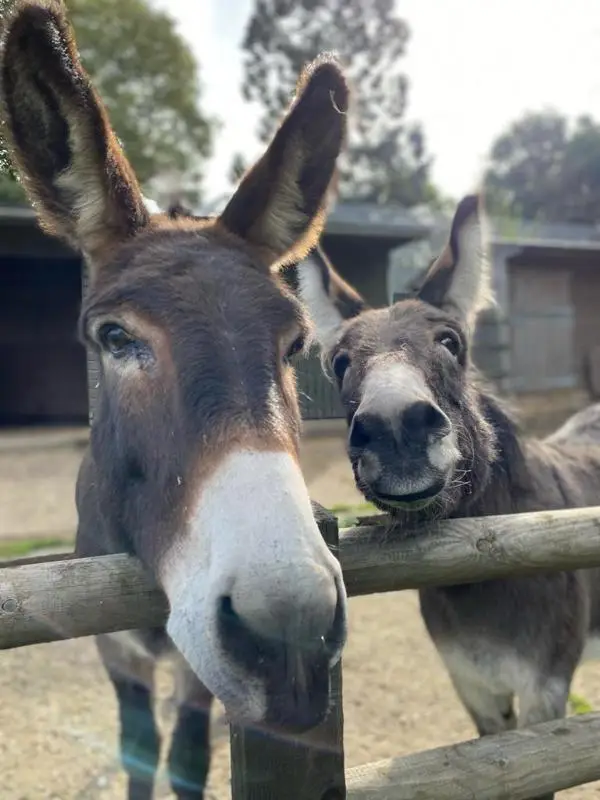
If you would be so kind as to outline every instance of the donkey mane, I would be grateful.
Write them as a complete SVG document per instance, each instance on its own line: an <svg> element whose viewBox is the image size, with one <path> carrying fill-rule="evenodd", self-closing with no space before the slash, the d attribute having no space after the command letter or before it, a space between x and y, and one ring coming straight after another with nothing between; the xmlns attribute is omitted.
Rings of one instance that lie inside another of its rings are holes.
<svg viewBox="0 0 600 800"><path fill-rule="evenodd" d="M494 432L495 457L491 463L488 478L480 496L474 499L473 504L463 503L452 515L453 517L472 516L495 513L501 514L510 512L515 505L515 492L517 497L530 492L532 488L532 481L526 453L523 447L526 441L515 411L507 401L498 397L482 376L478 375L472 379L478 393L482 412ZM473 467L474 472L478 467L477 461ZM484 509L498 509L493 511Z"/></svg>

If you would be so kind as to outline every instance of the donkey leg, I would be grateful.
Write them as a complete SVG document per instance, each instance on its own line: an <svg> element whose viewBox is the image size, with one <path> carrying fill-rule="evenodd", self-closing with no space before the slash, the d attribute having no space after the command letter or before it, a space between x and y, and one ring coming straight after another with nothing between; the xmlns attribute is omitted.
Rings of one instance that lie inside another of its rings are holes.
<svg viewBox="0 0 600 800"><path fill-rule="evenodd" d="M541 680L522 688L519 692L520 709L518 727L525 728L544 722L566 717L568 697L570 688L570 678L560 677L554 677ZM531 799L534 800L554 800L554 792Z"/></svg>
<svg viewBox="0 0 600 800"><path fill-rule="evenodd" d="M203 800L210 762L210 713L213 696L200 682L184 660L178 655L175 667L176 693L178 714L168 758L168 765L171 787L178 800Z"/></svg>
<svg viewBox="0 0 600 800"><path fill-rule="evenodd" d="M160 754L160 740L155 721L152 702L155 658L137 651L131 633L96 636L96 644L102 660L116 693L119 707L120 725L120 751L122 765L128 776L128 800L152 800L155 776Z"/></svg>

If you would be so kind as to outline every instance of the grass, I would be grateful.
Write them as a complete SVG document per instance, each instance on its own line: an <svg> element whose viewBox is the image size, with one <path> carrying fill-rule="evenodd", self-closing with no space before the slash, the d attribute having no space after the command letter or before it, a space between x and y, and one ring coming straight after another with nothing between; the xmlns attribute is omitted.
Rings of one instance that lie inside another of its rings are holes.
<svg viewBox="0 0 600 800"><path fill-rule="evenodd" d="M68 538L52 537L32 537L19 539L0 541L0 559L5 560L12 558L19 558L26 557L33 554L37 551L51 548L64 546L68 549L72 548L73 544L73 540Z"/></svg>
<svg viewBox="0 0 600 800"><path fill-rule="evenodd" d="M569 699L569 703L571 710L573 714L585 714L590 713L594 710L588 701L583 697L570 692Z"/></svg>
<svg viewBox="0 0 600 800"><path fill-rule="evenodd" d="M370 503L364 502L356 505L348 504L338 504L330 507L331 512L335 514L338 519L338 523L340 528L350 527L355 524L358 517L377 514L378 510Z"/></svg>

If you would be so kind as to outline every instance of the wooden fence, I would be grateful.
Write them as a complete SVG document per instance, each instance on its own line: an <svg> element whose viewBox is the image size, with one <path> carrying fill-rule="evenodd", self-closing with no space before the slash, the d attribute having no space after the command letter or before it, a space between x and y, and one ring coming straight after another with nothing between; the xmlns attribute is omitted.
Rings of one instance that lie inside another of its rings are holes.
<svg viewBox="0 0 600 800"><path fill-rule="evenodd" d="M600 714L594 713L402 757L344 771L341 668L338 664L333 675L333 709L323 727L289 741L233 726L231 730L233 800L402 800L471 800L474 796L481 800L522 800L600 779ZM382 516L343 532L337 549L337 522L320 508L316 516L327 542L339 554L349 595L353 596L557 570L600 566L600 507L439 522L420 530L399 532ZM0 567L0 649L162 624L167 616L166 600L135 558L119 554L85 559L63 556L21 560Z"/></svg>

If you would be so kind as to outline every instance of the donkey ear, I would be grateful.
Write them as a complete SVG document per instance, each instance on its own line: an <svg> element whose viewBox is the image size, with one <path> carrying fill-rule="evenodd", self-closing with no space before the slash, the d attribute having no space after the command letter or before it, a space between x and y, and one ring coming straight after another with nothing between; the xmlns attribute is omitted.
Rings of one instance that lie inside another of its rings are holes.
<svg viewBox="0 0 600 800"><path fill-rule="evenodd" d="M345 142L349 91L340 67L331 55L323 55L306 68L299 80L295 99L264 155L246 175L220 217L221 223L229 230L261 250L268 262L292 263L304 257L316 243L323 228L329 189L334 179L337 158Z"/></svg>
<svg viewBox="0 0 600 800"><path fill-rule="evenodd" d="M114 245L132 236L149 221L149 215L135 177L109 125L106 113L79 61L75 42L62 3L57 0L18 0L3 27L3 38L0 56L0 92L3 106L4 130L10 155L43 227L85 253L93 266L105 258Z"/></svg>
<svg viewBox="0 0 600 800"><path fill-rule="evenodd" d="M445 309L459 316L468 327L472 327L480 310L493 302L489 261L486 249L485 216L481 197L477 195L468 195L462 199L458 205L452 222L449 240L438 258L434 261L427 274L419 292L420 299L434 306Z"/></svg>
<svg viewBox="0 0 600 800"><path fill-rule="evenodd" d="M326 352L331 349L336 342L344 322L369 308L359 293L346 283L334 269L320 247L316 247L310 255L296 266L297 280L297 292L301 301L306 307L313 322L316 338L322 350Z"/></svg>

